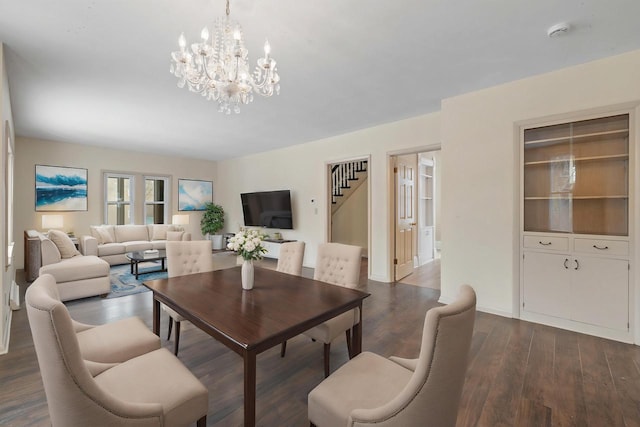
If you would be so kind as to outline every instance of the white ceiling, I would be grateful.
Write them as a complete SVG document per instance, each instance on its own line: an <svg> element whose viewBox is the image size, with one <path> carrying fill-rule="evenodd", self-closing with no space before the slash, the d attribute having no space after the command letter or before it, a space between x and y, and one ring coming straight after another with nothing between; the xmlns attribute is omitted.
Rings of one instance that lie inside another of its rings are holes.
<svg viewBox="0 0 640 427"><path fill-rule="evenodd" d="M217 113L217 104L176 86L177 79L169 73L170 52L177 49L177 38L183 30L189 42L195 42L203 27L224 14L225 0L0 0L0 42L4 42L16 132L20 136L216 160L307 142L438 110L443 98L640 48L640 0L231 0L231 15L243 25L251 62L255 62L267 37L281 77L281 96L257 98L238 115ZM572 32L560 37L547 38L547 28L561 21L571 22Z"/></svg>

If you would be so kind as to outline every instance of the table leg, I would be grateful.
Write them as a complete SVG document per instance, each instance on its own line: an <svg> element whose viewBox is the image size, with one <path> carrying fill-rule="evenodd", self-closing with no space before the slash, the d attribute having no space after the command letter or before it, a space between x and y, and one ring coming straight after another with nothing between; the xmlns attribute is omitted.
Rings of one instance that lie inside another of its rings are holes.
<svg viewBox="0 0 640 427"><path fill-rule="evenodd" d="M154 298L153 301L153 332L157 335L159 336L160 330L160 302Z"/></svg>
<svg viewBox="0 0 640 427"><path fill-rule="evenodd" d="M352 344L353 357L361 353L362 349L362 321L363 317L362 304L359 305L360 317L360 321L353 327Z"/></svg>
<svg viewBox="0 0 640 427"><path fill-rule="evenodd" d="M244 354L244 427L254 427L256 422L255 416L256 406L256 353L252 351L246 351Z"/></svg>
<svg viewBox="0 0 640 427"><path fill-rule="evenodd" d="M131 274L135 273L134 272L134 261L132 260L130 260L130 266Z"/></svg>
<svg viewBox="0 0 640 427"><path fill-rule="evenodd" d="M165 271L165 258L162 258L161 263L162 270L160 271Z"/></svg>
<svg viewBox="0 0 640 427"><path fill-rule="evenodd" d="M135 264L135 276L136 280L138 280L139 274L139 262L136 261Z"/></svg>

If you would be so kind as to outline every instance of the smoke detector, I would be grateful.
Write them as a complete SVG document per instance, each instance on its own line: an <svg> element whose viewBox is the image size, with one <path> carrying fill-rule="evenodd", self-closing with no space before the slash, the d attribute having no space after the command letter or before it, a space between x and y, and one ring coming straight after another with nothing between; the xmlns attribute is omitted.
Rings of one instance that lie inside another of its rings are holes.
<svg viewBox="0 0 640 427"><path fill-rule="evenodd" d="M557 37L565 34L570 30L570 26L567 22L564 22L553 25L547 30L547 35L550 37Z"/></svg>

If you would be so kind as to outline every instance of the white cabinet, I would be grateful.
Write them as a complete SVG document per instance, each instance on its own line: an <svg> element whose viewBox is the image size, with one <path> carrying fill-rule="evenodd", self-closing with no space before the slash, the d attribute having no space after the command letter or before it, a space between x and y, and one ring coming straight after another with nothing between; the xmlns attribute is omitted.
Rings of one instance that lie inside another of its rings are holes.
<svg viewBox="0 0 640 427"><path fill-rule="evenodd" d="M527 320L624 341L633 341L629 326L631 313L630 270L632 256L629 219L633 217L633 172L629 158L633 151L630 130L631 112L619 112L611 116L589 117L579 121L542 123L538 126L523 127L521 135L522 192L521 289L521 318Z"/></svg>
<svg viewBox="0 0 640 427"><path fill-rule="evenodd" d="M523 311L564 319L619 331L627 331L629 319L628 306L629 284L629 260L614 259L592 256L549 253L529 251L525 251L523 258Z"/></svg>

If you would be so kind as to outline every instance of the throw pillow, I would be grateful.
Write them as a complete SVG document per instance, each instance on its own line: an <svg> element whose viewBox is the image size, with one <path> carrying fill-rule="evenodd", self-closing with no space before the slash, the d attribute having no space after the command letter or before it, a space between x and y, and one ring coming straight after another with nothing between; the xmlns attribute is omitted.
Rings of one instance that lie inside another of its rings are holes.
<svg viewBox="0 0 640 427"><path fill-rule="evenodd" d="M55 244L59 251L62 259L70 258L77 255L80 255L80 253L76 248L74 244L66 233L58 230L49 230L49 239Z"/></svg>
<svg viewBox="0 0 640 427"><path fill-rule="evenodd" d="M100 227L95 229L100 237L100 244L113 243L115 243L114 242L110 234L106 228L104 228Z"/></svg>
<svg viewBox="0 0 640 427"><path fill-rule="evenodd" d="M169 225L153 225L153 229L152 238L151 240L167 240L167 233L169 229Z"/></svg>
<svg viewBox="0 0 640 427"><path fill-rule="evenodd" d="M169 231L166 233L167 237L167 241L181 241L182 239L183 231Z"/></svg>

